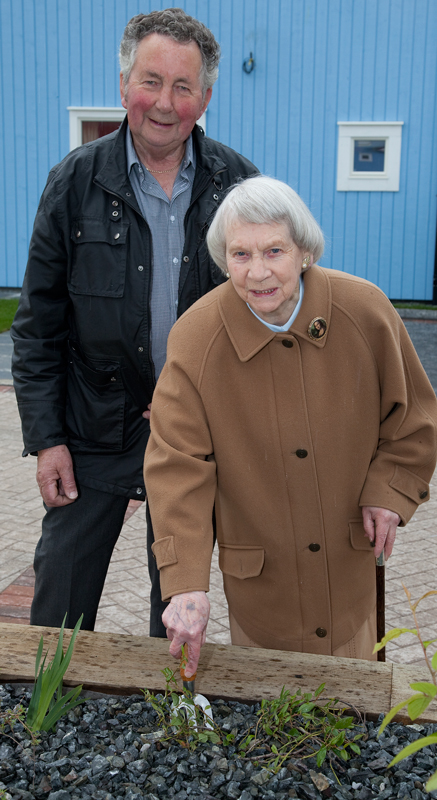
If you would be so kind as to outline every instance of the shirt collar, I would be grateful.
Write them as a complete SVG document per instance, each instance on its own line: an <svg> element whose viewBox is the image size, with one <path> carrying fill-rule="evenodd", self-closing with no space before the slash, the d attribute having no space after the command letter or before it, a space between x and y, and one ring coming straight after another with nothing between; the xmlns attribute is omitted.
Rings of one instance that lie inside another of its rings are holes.
<svg viewBox="0 0 437 800"><path fill-rule="evenodd" d="M302 303L304 291L304 284L302 274L299 277L299 298L297 303L289 319L284 325L280 326L269 323L259 317L247 303L247 305L250 310L258 320L275 333L284 332L288 331L297 316Z"/></svg>
<svg viewBox="0 0 437 800"><path fill-rule="evenodd" d="M140 159L139 159L135 149L129 125L127 125L126 134L126 148L127 170L129 176L131 171L131 170L134 165L142 166ZM190 165L194 165L194 152L192 135L191 133L186 141L185 152L181 167L181 172L187 169Z"/></svg>

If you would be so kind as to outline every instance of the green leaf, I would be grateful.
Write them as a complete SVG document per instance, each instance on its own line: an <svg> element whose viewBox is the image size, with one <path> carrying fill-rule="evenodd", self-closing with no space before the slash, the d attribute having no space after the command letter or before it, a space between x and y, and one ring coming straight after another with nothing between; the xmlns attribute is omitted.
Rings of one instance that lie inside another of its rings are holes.
<svg viewBox="0 0 437 800"><path fill-rule="evenodd" d="M433 699L437 693L437 686L432 683L428 682L417 682L415 683L411 683L410 686L414 691L422 692L424 694L430 695Z"/></svg>
<svg viewBox="0 0 437 800"><path fill-rule="evenodd" d="M429 745L430 744L435 744L437 741L437 733L431 735L415 741L411 743L402 749L389 764L390 767L412 754Z"/></svg>
<svg viewBox="0 0 437 800"><path fill-rule="evenodd" d="M380 642L374 646L373 653L375 653L383 648L389 642L405 633L411 633L417 635L417 629L401 628L394 628L387 632Z"/></svg>
<svg viewBox="0 0 437 800"><path fill-rule="evenodd" d="M427 649L429 645L437 641L437 638L434 638L430 640L424 640L423 643L424 648Z"/></svg>
<svg viewBox="0 0 437 800"><path fill-rule="evenodd" d="M435 652L432 658L431 664L433 669L436 670L437 670L437 651Z"/></svg>
<svg viewBox="0 0 437 800"><path fill-rule="evenodd" d="M437 770L429 779L426 784L425 788L427 792L435 791L437 788Z"/></svg>
<svg viewBox="0 0 437 800"><path fill-rule="evenodd" d="M404 700L399 703L388 712L383 721L379 729L378 733L378 737L380 736L386 727L401 709L409 703L415 697L415 695Z"/></svg>
<svg viewBox="0 0 437 800"><path fill-rule="evenodd" d="M353 742L351 742L350 745L349 744L351 750L355 753L359 755L361 754L361 750L359 746Z"/></svg>
<svg viewBox="0 0 437 800"><path fill-rule="evenodd" d="M317 767L321 767L325 760L327 755L327 749L324 745L318 752L316 758Z"/></svg>
<svg viewBox="0 0 437 800"><path fill-rule="evenodd" d="M432 701L431 697L424 695L416 695L409 700L407 709L411 720L413 721L418 718L429 705Z"/></svg>

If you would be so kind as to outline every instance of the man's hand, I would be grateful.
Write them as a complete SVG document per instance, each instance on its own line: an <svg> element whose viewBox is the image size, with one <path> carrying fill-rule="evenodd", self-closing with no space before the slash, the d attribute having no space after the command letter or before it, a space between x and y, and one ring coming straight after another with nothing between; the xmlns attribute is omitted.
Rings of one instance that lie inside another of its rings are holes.
<svg viewBox="0 0 437 800"><path fill-rule="evenodd" d="M375 541L375 558L378 558L384 549L385 559L388 559L392 552L395 540L397 527L401 520L398 514L383 508L364 506L362 510L363 521L365 533L371 542Z"/></svg>
<svg viewBox="0 0 437 800"><path fill-rule="evenodd" d="M36 478L44 503L49 507L58 507L70 504L76 500L78 494L74 476L72 458L66 445L60 445L38 451L38 458Z"/></svg>
<svg viewBox="0 0 437 800"><path fill-rule="evenodd" d="M188 660L184 668L185 673L188 678L195 674L199 659L201 646L206 642L206 631L210 610L210 605L206 593L202 591L194 591L173 596L162 616L163 623L167 629L167 636L171 641L169 652L175 658L180 659L182 653L181 649L183 644L186 643L186 653Z"/></svg>
<svg viewBox="0 0 437 800"><path fill-rule="evenodd" d="M127 522L128 519L130 519L140 506L144 506L144 501L140 500L135 500L131 499L128 504L123 521L123 524Z"/></svg>
<svg viewBox="0 0 437 800"><path fill-rule="evenodd" d="M146 419L150 419L151 407L151 403L149 403L146 411L142 412L142 416Z"/></svg>

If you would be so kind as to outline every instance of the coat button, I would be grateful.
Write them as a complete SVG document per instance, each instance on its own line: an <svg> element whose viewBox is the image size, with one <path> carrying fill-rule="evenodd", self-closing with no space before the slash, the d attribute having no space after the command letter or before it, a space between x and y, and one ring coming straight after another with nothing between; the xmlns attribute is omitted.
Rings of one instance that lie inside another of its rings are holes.
<svg viewBox="0 0 437 800"><path fill-rule="evenodd" d="M138 352L143 352L144 348L141 346L138 347Z"/></svg>
<svg viewBox="0 0 437 800"><path fill-rule="evenodd" d="M145 268L141 265L138 266L138 271L142 272L144 269Z"/></svg>
<svg viewBox="0 0 437 800"><path fill-rule="evenodd" d="M117 211L113 211L112 214L113 217L117 217L119 216L119 212Z"/></svg>
<svg viewBox="0 0 437 800"><path fill-rule="evenodd" d="M215 193L214 195L213 193L213 199L217 201L219 200L219 196Z"/></svg>
<svg viewBox="0 0 437 800"><path fill-rule="evenodd" d="M116 380L116 377L112 376L114 377L111 377L111 382L116 382L117 378Z"/></svg>
<svg viewBox="0 0 437 800"><path fill-rule="evenodd" d="M320 551L321 548L319 544L317 543L311 543L309 546L309 550L312 552L316 552Z"/></svg>
<svg viewBox="0 0 437 800"><path fill-rule="evenodd" d="M190 259L189 258L187 255L183 257L183 261L186 263L188 263Z"/></svg>
<svg viewBox="0 0 437 800"><path fill-rule="evenodd" d="M137 495L141 495L143 492L142 488L141 487L137 487L136 491Z"/></svg>
<svg viewBox="0 0 437 800"><path fill-rule="evenodd" d="M293 346L293 342L290 340L284 339L286 340L282 340L282 345L287 348L292 348Z"/></svg>
<svg viewBox="0 0 437 800"><path fill-rule="evenodd" d="M316 629L316 634L319 638L323 638L327 636L327 630L321 627Z"/></svg>
<svg viewBox="0 0 437 800"><path fill-rule="evenodd" d="M114 237L115 241L116 240L120 238L120 233L116 233Z"/></svg>
<svg viewBox="0 0 437 800"><path fill-rule="evenodd" d="M307 457L308 455L308 451L304 449L299 449L296 451L296 455L297 457L302 459Z"/></svg>
<svg viewBox="0 0 437 800"><path fill-rule="evenodd" d="M81 231L77 231L76 233L76 237L79 238L81 235Z"/></svg>
<svg viewBox="0 0 437 800"><path fill-rule="evenodd" d="M424 491L419 491L419 498L421 499L425 499L428 495L428 491L426 490L422 490Z"/></svg>
<svg viewBox="0 0 437 800"><path fill-rule="evenodd" d="M113 206L116 207L120 204L118 202L117 200L113 200L112 203Z"/></svg>

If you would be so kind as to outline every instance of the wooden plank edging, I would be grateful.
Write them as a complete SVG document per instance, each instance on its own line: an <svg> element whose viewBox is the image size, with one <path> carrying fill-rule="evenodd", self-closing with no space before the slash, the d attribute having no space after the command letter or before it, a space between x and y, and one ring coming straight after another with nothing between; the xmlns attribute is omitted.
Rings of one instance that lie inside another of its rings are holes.
<svg viewBox="0 0 437 800"><path fill-rule="evenodd" d="M253 701L278 697L283 686L294 692L299 688L304 692L313 692L321 683L325 683L324 697L336 697L342 702L353 706L373 717L387 712L393 705L411 694L410 681L429 679L426 668L306 654L222 645L207 644L203 647L196 682L196 689L210 698L237 699ZM83 684L84 688L116 694L133 694L147 688L152 691L164 691L165 681L162 671L166 666L175 669L177 662L168 654L168 641L140 636L81 631L78 635L72 660L66 676L65 685ZM0 682L33 682L35 657L40 637L44 637L44 653L50 645L49 659L54 652L59 629L0 623ZM417 721L424 722L437 722L437 708L435 701ZM395 718L410 723L408 716L402 713ZM65 642L69 641L71 631L65 631Z"/></svg>

